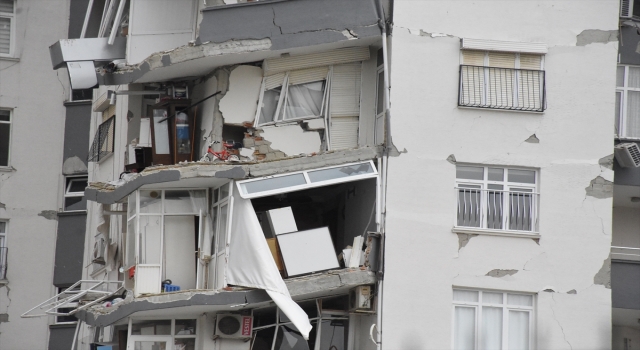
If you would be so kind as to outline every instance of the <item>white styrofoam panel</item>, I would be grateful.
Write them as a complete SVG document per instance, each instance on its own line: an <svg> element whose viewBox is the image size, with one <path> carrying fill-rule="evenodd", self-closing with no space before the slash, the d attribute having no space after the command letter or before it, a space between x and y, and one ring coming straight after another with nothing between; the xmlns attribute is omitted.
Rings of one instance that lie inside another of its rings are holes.
<svg viewBox="0 0 640 350"><path fill-rule="evenodd" d="M267 215L273 234L278 235L298 231L292 211L291 207L286 207L270 210L269 210Z"/></svg>
<svg viewBox="0 0 640 350"><path fill-rule="evenodd" d="M279 235L277 238L284 262L288 276L292 276L338 268L340 267L335 252L329 230L326 226L318 229L308 230Z"/></svg>

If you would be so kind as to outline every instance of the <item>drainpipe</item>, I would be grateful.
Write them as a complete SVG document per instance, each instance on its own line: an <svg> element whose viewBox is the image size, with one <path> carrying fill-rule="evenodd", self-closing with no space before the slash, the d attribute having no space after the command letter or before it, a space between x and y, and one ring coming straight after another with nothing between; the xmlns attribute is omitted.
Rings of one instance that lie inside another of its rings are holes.
<svg viewBox="0 0 640 350"><path fill-rule="evenodd" d="M381 208L382 212L380 218L380 254L379 265L377 275L377 294L378 298L377 307L377 318L376 325L377 331L375 341L377 350L382 350L382 326L384 263L384 259L386 227L386 200L389 151L391 145L390 112L390 95L389 72L388 57L387 36L386 23L383 6L380 0L376 0L379 12L379 19L378 24L381 30L383 58L384 91L385 103L385 125L384 152L381 158Z"/></svg>

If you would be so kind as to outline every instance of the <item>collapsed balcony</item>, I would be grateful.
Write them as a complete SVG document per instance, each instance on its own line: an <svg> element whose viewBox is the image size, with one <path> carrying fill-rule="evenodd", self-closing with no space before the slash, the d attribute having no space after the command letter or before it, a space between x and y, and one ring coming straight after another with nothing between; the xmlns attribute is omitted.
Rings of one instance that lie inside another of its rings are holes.
<svg viewBox="0 0 640 350"><path fill-rule="evenodd" d="M141 189L128 196L127 231L124 247L125 286L135 291L136 296L153 295L172 290L221 290L234 286L233 271L253 271L260 274L259 267L246 263L241 257L247 245L268 245L275 265L283 278L306 276L318 272L351 268L375 271L379 250L376 233L377 172L373 162L369 161L236 182L232 181L211 188ZM244 231L252 229L247 223L253 220L259 235L247 236Z"/></svg>

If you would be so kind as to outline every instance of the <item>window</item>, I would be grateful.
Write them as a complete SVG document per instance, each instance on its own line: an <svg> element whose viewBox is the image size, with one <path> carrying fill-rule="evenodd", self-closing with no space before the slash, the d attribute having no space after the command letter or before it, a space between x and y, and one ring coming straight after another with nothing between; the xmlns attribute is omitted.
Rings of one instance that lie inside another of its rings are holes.
<svg viewBox="0 0 640 350"><path fill-rule="evenodd" d="M348 350L348 330L349 324L347 308L348 300L346 296L336 297L299 302L300 307L306 312L313 327L309 335L309 340L305 341L300 333L282 311L275 307L257 309L253 311L253 335L250 349L255 350L306 350L321 349Z"/></svg>
<svg viewBox="0 0 640 350"><path fill-rule="evenodd" d="M545 74L543 70L544 56L539 54L533 54L469 50L462 50L462 59L463 63L460 67L460 75L459 106L542 112L545 108Z"/></svg>
<svg viewBox="0 0 640 350"><path fill-rule="evenodd" d="M55 324L73 324L77 323L77 318L73 315L55 315ZM63 306L56 309L56 313L66 314L75 310L79 306L78 302L71 302L69 303L65 303ZM76 288L64 294L64 296L71 296L75 291L80 292L80 288ZM68 286L66 287L58 287L57 292L58 294L62 293L69 288Z"/></svg>
<svg viewBox="0 0 640 350"><path fill-rule="evenodd" d="M130 318L128 344L127 349L164 349L187 350L196 350L196 341L197 319L178 319L156 320L131 320ZM171 344L174 346L166 346Z"/></svg>
<svg viewBox="0 0 640 350"><path fill-rule="evenodd" d="M15 23L15 0L0 0L0 57L5 56L10 56L13 54Z"/></svg>
<svg viewBox="0 0 640 350"><path fill-rule="evenodd" d="M618 66L616 77L616 98L615 121L615 128L616 136L623 138L640 139L640 67L628 66Z"/></svg>
<svg viewBox="0 0 640 350"><path fill-rule="evenodd" d="M534 296L530 294L522 294L487 291L453 289L453 348L457 350L496 349L512 349L525 350L532 349Z"/></svg>
<svg viewBox="0 0 640 350"><path fill-rule="evenodd" d="M8 249L6 246L6 238L8 222L4 221L0 221L0 280L5 280L6 278L7 257L7 253Z"/></svg>
<svg viewBox="0 0 640 350"><path fill-rule="evenodd" d="M538 208L537 175L535 170L507 168L484 166L469 166L457 165L456 170L457 215L456 227L465 227L494 230L503 230L533 232L537 231Z"/></svg>
<svg viewBox="0 0 640 350"><path fill-rule="evenodd" d="M102 160L113 153L114 148L115 115L112 116L101 123L94 137L93 142L89 151L88 160L90 162L98 162Z"/></svg>
<svg viewBox="0 0 640 350"><path fill-rule="evenodd" d="M70 101L91 101L93 97L93 89L91 88L89 89L79 89L71 90L70 99Z"/></svg>
<svg viewBox="0 0 640 350"><path fill-rule="evenodd" d="M237 182L240 195L244 198L251 198L262 197L274 194L296 191L308 188L326 186L331 184L347 182L377 177L377 171L372 161L367 162L351 164L287 174L241 181Z"/></svg>
<svg viewBox="0 0 640 350"><path fill-rule="evenodd" d="M264 78L261 99L257 119L258 125L265 125L323 117L327 108L328 96L326 89L329 75L329 67L321 67L276 74Z"/></svg>
<svg viewBox="0 0 640 350"><path fill-rule="evenodd" d="M9 167L9 150L10 146L11 126L11 117L12 115L11 110L0 109L0 167Z"/></svg>
<svg viewBox="0 0 640 350"><path fill-rule="evenodd" d="M88 184L88 177L66 177L66 183L64 197L64 211L86 210L86 200L84 197L84 191Z"/></svg>

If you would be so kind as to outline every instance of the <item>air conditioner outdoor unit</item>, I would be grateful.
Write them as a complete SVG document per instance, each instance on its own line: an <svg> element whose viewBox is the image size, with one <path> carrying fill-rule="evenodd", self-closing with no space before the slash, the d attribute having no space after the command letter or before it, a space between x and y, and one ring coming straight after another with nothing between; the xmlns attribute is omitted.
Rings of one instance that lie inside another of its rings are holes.
<svg viewBox="0 0 640 350"><path fill-rule="evenodd" d="M214 339L219 338L246 339L250 339L252 335L252 330L253 320L251 316L245 316L237 314L218 314L216 318L216 323L214 333Z"/></svg>
<svg viewBox="0 0 640 350"><path fill-rule="evenodd" d="M618 162L620 166L625 167L635 168L640 167L640 148L637 143L630 142L628 143L623 143L619 144L614 147L614 151L615 157Z"/></svg>
<svg viewBox="0 0 640 350"><path fill-rule="evenodd" d="M372 307L372 299L373 299L371 286L358 286L358 287L351 289L349 295L349 310L352 312L371 312L373 308Z"/></svg>
<svg viewBox="0 0 640 350"><path fill-rule="evenodd" d="M633 10L634 0L621 0L620 3L620 17L623 18L632 18Z"/></svg>

